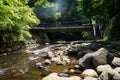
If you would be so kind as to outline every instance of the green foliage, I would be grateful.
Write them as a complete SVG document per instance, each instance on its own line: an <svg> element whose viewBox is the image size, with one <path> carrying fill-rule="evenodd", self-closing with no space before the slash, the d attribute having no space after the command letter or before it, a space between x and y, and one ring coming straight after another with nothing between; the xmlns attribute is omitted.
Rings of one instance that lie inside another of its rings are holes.
<svg viewBox="0 0 120 80"><path fill-rule="evenodd" d="M60 12L58 10L58 5L54 3L51 3L46 0L38 0L35 4L35 6L34 11L37 16L41 21L52 22L57 20L60 16Z"/></svg>
<svg viewBox="0 0 120 80"><path fill-rule="evenodd" d="M60 4L59 0L57 3L61 6L59 6L59 10L61 10L61 20L82 20L84 16L83 17L82 12L78 11L78 6L79 4L77 0L60 0L61 2Z"/></svg>
<svg viewBox="0 0 120 80"><path fill-rule="evenodd" d="M86 17L96 19L101 23L102 23L105 31L105 37L109 37L109 40L111 40L110 36L114 33L114 36L112 36L112 40L117 40L116 38L119 36L115 35L120 33L120 30L117 29L118 25L114 24L118 22L118 21L114 19L114 18L118 19L116 18L120 16L116 16L120 13L120 1L118 0L78 0L79 2L79 4L78 9L83 12L86 16ZM120 40L119 38L118 40ZM116 31L113 31L114 30Z"/></svg>
<svg viewBox="0 0 120 80"><path fill-rule="evenodd" d="M84 37L88 37L89 33L88 31L84 31L81 33L83 36Z"/></svg>
<svg viewBox="0 0 120 80"><path fill-rule="evenodd" d="M30 33L28 31L29 28L34 26L34 25L39 23L39 21L35 15L34 14L32 9L28 7L30 6L26 5L28 4L28 0L1 0L0 3L0 40L3 41L21 40L22 40L26 37L31 37Z"/></svg>

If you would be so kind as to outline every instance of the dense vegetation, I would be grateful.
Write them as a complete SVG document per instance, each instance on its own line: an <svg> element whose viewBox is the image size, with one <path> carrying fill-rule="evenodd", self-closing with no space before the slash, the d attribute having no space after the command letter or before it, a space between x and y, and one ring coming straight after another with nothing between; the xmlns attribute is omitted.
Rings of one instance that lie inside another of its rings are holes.
<svg viewBox="0 0 120 80"><path fill-rule="evenodd" d="M39 23L41 19L41 23L44 22L48 22L52 23L53 22L69 20L69 21L76 20L82 20L86 19L86 18L95 20L95 21L101 25L104 31L104 38L107 40L120 40L119 33L120 35L120 29L119 25L120 17L120 1L118 0L0 0L0 41L10 41L21 40L26 39L31 36L28 30L29 30L29 28L33 27Z"/></svg>
<svg viewBox="0 0 120 80"><path fill-rule="evenodd" d="M26 38L31 37L30 33L28 31L29 28L36 24L39 24L39 21L33 12L33 10L26 4L28 4L28 0L0 0L0 41L9 41L22 40Z"/></svg>
<svg viewBox="0 0 120 80"><path fill-rule="evenodd" d="M120 15L120 9L119 11L120 7L120 1L118 0L79 0L80 5L78 6L80 10L82 10L85 15L89 18L95 19L96 20L101 24L103 25L104 33L104 38L106 38L108 40L120 40L119 33L120 35L120 28L119 26L120 22L119 24L120 18L119 19Z"/></svg>

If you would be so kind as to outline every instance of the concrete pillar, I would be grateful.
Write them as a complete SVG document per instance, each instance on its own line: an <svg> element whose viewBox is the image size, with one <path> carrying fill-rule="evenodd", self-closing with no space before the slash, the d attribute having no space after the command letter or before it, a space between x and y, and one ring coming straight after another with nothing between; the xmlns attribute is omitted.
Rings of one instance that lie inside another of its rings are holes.
<svg viewBox="0 0 120 80"><path fill-rule="evenodd" d="M38 31L34 32L36 31L32 32L32 37L35 39L37 39L38 43L43 44L50 42L49 41L49 39L46 32L44 31L39 31L41 32Z"/></svg>
<svg viewBox="0 0 120 80"><path fill-rule="evenodd" d="M39 32L38 36L39 40L40 43L44 44L49 42L49 40L48 36L46 32Z"/></svg>

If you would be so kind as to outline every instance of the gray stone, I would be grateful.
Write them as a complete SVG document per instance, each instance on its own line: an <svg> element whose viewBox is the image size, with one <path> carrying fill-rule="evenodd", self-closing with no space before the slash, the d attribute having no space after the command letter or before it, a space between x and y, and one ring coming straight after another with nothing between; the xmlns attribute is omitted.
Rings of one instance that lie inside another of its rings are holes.
<svg viewBox="0 0 120 80"><path fill-rule="evenodd" d="M46 59L43 63L47 64L51 64L51 61L48 59Z"/></svg>
<svg viewBox="0 0 120 80"><path fill-rule="evenodd" d="M66 62L64 61L59 61L58 60L57 65L66 65Z"/></svg>
<svg viewBox="0 0 120 80"><path fill-rule="evenodd" d="M119 74L120 72L120 67L116 67L114 70L118 72Z"/></svg>
<svg viewBox="0 0 120 80"><path fill-rule="evenodd" d="M120 74L118 72L114 70L111 70L108 72L109 78L113 78L115 76Z"/></svg>
<svg viewBox="0 0 120 80"><path fill-rule="evenodd" d="M43 68L43 66L41 62L39 62L34 65L39 68Z"/></svg>
<svg viewBox="0 0 120 80"><path fill-rule="evenodd" d="M67 63L65 64L69 64L70 62L70 58L69 60L68 56L60 56L61 60L65 62Z"/></svg>
<svg viewBox="0 0 120 80"><path fill-rule="evenodd" d="M56 63L61 61L61 59L58 55L58 57L53 57L51 60L51 61Z"/></svg>
<svg viewBox="0 0 120 80"><path fill-rule="evenodd" d="M92 55L93 54L89 53L87 54L82 58L79 59L79 63L80 67L85 68L83 69L88 69L93 68Z"/></svg>
<svg viewBox="0 0 120 80"><path fill-rule="evenodd" d="M74 69L70 69L70 73L74 73L76 71Z"/></svg>
<svg viewBox="0 0 120 80"><path fill-rule="evenodd" d="M110 69L103 71L99 77L98 80L120 80L120 75L117 71L113 70L108 70Z"/></svg>
<svg viewBox="0 0 120 80"><path fill-rule="evenodd" d="M68 51L70 54L73 53L79 53L77 52L81 51L81 47L80 44L74 44L72 42L68 50Z"/></svg>
<svg viewBox="0 0 120 80"><path fill-rule="evenodd" d="M86 76L95 77L97 78L98 76L97 72L95 70L91 69L87 69L83 71L82 76Z"/></svg>
<svg viewBox="0 0 120 80"><path fill-rule="evenodd" d="M108 65L99 65L96 69L98 73L101 73L105 71L107 72L113 70L111 66L107 64Z"/></svg>
<svg viewBox="0 0 120 80"><path fill-rule="evenodd" d="M52 58L54 57L54 55L50 50L47 54L47 57Z"/></svg>
<svg viewBox="0 0 120 80"><path fill-rule="evenodd" d="M95 68L100 65L111 64L112 61L114 57L113 56L113 55L108 52L109 51L104 48L100 48L99 50L94 53L92 57L93 63L93 64Z"/></svg>
<svg viewBox="0 0 120 80"><path fill-rule="evenodd" d="M120 58L116 57L115 56L112 62L113 65L119 67L120 67Z"/></svg>
<svg viewBox="0 0 120 80"><path fill-rule="evenodd" d="M105 48L101 48L97 51L92 53L88 53L81 58L79 60L79 65L85 69L87 69L91 68L96 69L96 67L100 65L104 65L108 63L108 64L112 64L111 63L113 59L112 53L111 55L108 51L108 50L105 49Z"/></svg>
<svg viewBox="0 0 120 80"><path fill-rule="evenodd" d="M78 65L74 65L74 69L79 69L81 67Z"/></svg>
<svg viewBox="0 0 120 80"><path fill-rule="evenodd" d="M108 72L104 71L105 72L102 72L98 79L99 80L109 80Z"/></svg>

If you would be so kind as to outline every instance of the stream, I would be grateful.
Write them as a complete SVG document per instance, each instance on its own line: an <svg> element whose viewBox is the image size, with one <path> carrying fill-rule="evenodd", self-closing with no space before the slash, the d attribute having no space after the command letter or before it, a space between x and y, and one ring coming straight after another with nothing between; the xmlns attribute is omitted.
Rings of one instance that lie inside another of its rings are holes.
<svg viewBox="0 0 120 80"><path fill-rule="evenodd" d="M51 52L59 50L63 49L61 50L63 50L68 47L68 44L54 44L56 45L51 45L44 47L39 48L35 50L29 50L29 49L23 52L19 53L4 53L4 54L0 56L0 80L42 80L42 78L48 75L53 72L62 73L60 72L64 70L65 69L70 69L74 67L74 64L60 65L55 64L57 63L53 63L49 66L47 65L43 65L45 66L43 67L47 69L42 69L39 67L35 66L36 63L40 62L42 63L46 58L46 53L51 51ZM76 60L76 58L74 57L69 56L70 60ZM72 75L81 75L79 74L69 74ZM47 68L48 67L50 68Z"/></svg>

